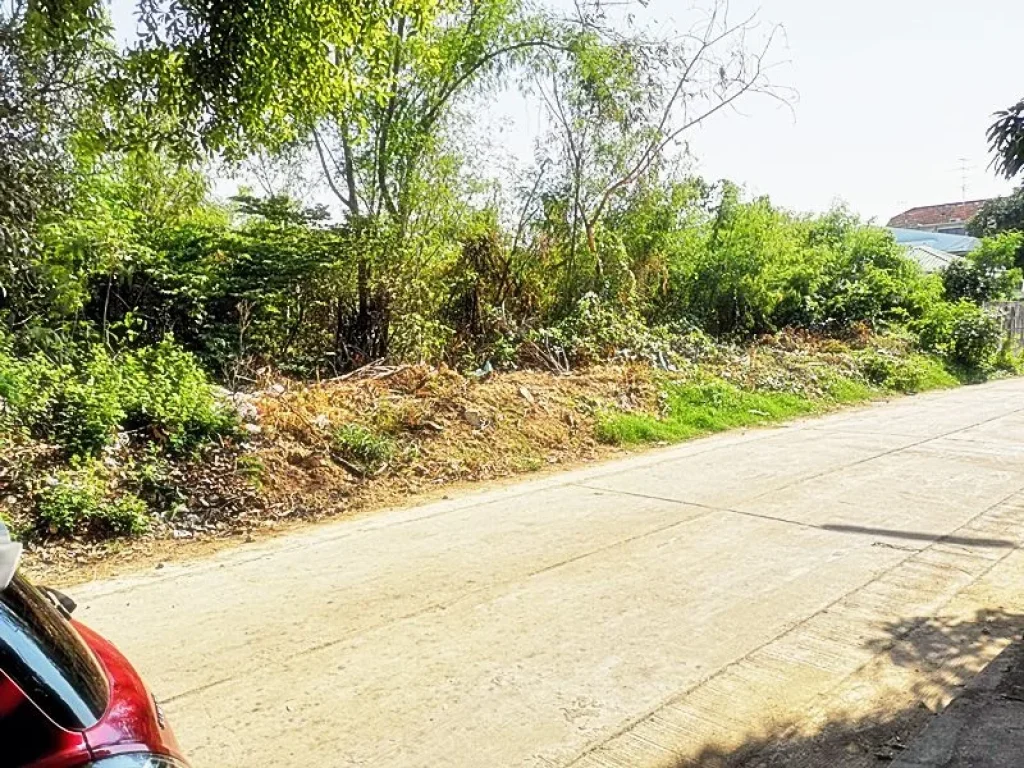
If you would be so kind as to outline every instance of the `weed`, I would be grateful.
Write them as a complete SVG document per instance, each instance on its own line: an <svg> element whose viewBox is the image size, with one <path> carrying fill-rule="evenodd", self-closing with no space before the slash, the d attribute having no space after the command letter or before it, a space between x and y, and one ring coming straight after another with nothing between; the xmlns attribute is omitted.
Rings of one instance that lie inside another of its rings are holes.
<svg viewBox="0 0 1024 768"><path fill-rule="evenodd" d="M192 354L180 349L168 338L157 345L126 354L122 362L124 382L121 396L129 423L136 427L146 427L166 440L167 445L174 453L187 454L218 435L231 434L237 427L237 419L227 410L215 402L207 377Z"/></svg>
<svg viewBox="0 0 1024 768"><path fill-rule="evenodd" d="M262 490L264 483L264 477L266 468L262 460L259 456L252 454L245 454L238 457L236 464L237 469L240 474L245 477L251 486L257 491Z"/></svg>
<svg viewBox="0 0 1024 768"><path fill-rule="evenodd" d="M92 519L112 534L118 536L138 535L146 532L150 526L149 510L145 502L134 494L125 492L113 500L103 502L96 511Z"/></svg>
<svg viewBox="0 0 1024 768"><path fill-rule="evenodd" d="M519 471L527 473L539 471L545 466L545 462L540 456L532 455L525 455L518 457L515 463L515 468Z"/></svg>
<svg viewBox="0 0 1024 768"><path fill-rule="evenodd" d="M371 417L376 429L384 434L393 435L420 428L424 421L428 420L425 405L419 400L403 400L396 403L388 400L382 400L377 406Z"/></svg>
<svg viewBox="0 0 1024 768"><path fill-rule="evenodd" d="M116 496L112 495L98 466L94 464L84 464L79 467L58 472L43 489L37 493L36 502L38 517L48 532L54 535L71 536L89 532L119 536L141 534L149 528L148 507L144 501L132 493L124 492Z"/></svg>
<svg viewBox="0 0 1024 768"><path fill-rule="evenodd" d="M1003 334L1000 322L980 306L967 301L935 303L916 325L922 349L945 357L950 363L965 369L989 370L998 353Z"/></svg>
<svg viewBox="0 0 1024 768"><path fill-rule="evenodd" d="M665 389L663 416L658 418L645 414L615 412L600 414L596 428L598 440L613 444L626 444L650 442L674 442L700 435L738 427L768 423L814 411L817 405L809 399L796 394L771 392L765 393L746 391L718 379L711 379L699 382L668 384Z"/></svg>
<svg viewBox="0 0 1024 768"><path fill-rule="evenodd" d="M954 386L961 382L958 377L949 371L939 359L924 355L910 355L903 357L880 352L868 352L861 356L861 368L866 379L871 383L888 390L911 393Z"/></svg>
<svg viewBox="0 0 1024 768"><path fill-rule="evenodd" d="M185 495L179 487L173 480L171 474L171 466L167 459L159 455L155 450L151 450L150 455L136 466L133 479L135 486L139 493L149 504L159 509L167 509L184 501Z"/></svg>
<svg viewBox="0 0 1024 768"><path fill-rule="evenodd" d="M12 421L32 436L58 443L72 457L96 456L122 429L139 429L158 439L175 453L186 454L219 435L231 434L237 427L235 416L216 404L206 376L193 356L167 339L157 345L115 357L98 345L78 351L73 362L56 363L40 352L23 358L0 343L0 396L7 405Z"/></svg>
<svg viewBox="0 0 1024 768"><path fill-rule="evenodd" d="M1024 350L1018 349L1015 340L1009 336L1005 337L994 362L994 367L998 370L1011 374L1018 375L1024 371Z"/></svg>
<svg viewBox="0 0 1024 768"><path fill-rule="evenodd" d="M859 380L843 376L836 376L825 383L824 392L828 399L837 404L850 404L864 402L871 399L877 395L877 391L864 382Z"/></svg>
<svg viewBox="0 0 1024 768"><path fill-rule="evenodd" d="M353 424L347 424L338 428L333 434L332 447L342 458L356 465L368 473L376 473L389 463L395 455L397 447L395 441L384 435L378 434L364 426Z"/></svg>

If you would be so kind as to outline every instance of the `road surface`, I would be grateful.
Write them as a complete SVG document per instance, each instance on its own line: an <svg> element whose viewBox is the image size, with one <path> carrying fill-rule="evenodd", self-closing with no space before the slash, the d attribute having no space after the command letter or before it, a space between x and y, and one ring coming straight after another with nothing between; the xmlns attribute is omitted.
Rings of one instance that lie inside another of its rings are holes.
<svg viewBox="0 0 1024 768"><path fill-rule="evenodd" d="M404 510L337 522L195 562L73 589L83 619L111 637L139 667L161 700L196 768L475 767L672 768L723 764L727 758L838 735L842 757L789 756L784 765L873 765L875 746L863 728L938 706L1024 627L1024 556L1024 379L897 400L776 428L726 434L607 464Z"/></svg>

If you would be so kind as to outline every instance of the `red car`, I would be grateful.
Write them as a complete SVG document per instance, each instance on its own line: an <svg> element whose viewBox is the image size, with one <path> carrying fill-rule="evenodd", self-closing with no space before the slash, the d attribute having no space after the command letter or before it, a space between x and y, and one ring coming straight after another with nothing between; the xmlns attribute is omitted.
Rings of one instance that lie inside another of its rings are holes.
<svg viewBox="0 0 1024 768"><path fill-rule="evenodd" d="M188 768L159 706L133 668L110 642L70 618L75 604L58 592L35 587L15 572L20 547L10 542L0 523L0 768Z"/></svg>

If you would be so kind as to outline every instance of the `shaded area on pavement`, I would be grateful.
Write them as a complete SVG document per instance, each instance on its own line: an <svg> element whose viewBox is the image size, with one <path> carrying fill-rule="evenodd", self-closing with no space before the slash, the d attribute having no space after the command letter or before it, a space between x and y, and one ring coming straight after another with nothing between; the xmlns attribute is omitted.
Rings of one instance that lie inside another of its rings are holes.
<svg viewBox="0 0 1024 768"><path fill-rule="evenodd" d="M1024 754L1024 662L1024 643L1019 638L977 676L943 713L931 721L926 729L894 764L893 768L1019 768Z"/></svg>
<svg viewBox="0 0 1024 768"><path fill-rule="evenodd" d="M912 704L882 713L783 723L770 730L749 736L741 743L728 746L708 745L685 757L667 758L663 768L865 768L891 764L907 754L908 746L935 719L932 707L927 703L939 692L947 699L958 694L977 672L970 660L994 643L1019 638L1024 627L1024 614L982 610L970 620L960 621L947 618L915 617L886 625L885 640L869 640L866 647L886 655L898 667L911 667L922 674L905 696Z"/></svg>

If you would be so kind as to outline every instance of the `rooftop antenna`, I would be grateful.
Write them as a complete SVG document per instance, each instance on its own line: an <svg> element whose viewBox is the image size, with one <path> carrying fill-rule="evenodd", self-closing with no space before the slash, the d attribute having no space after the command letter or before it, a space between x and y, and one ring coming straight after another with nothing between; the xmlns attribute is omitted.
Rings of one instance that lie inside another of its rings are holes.
<svg viewBox="0 0 1024 768"><path fill-rule="evenodd" d="M969 158L962 157L958 159L959 164L956 170L960 171L961 181L961 202L967 202L968 173L975 167L970 162Z"/></svg>

